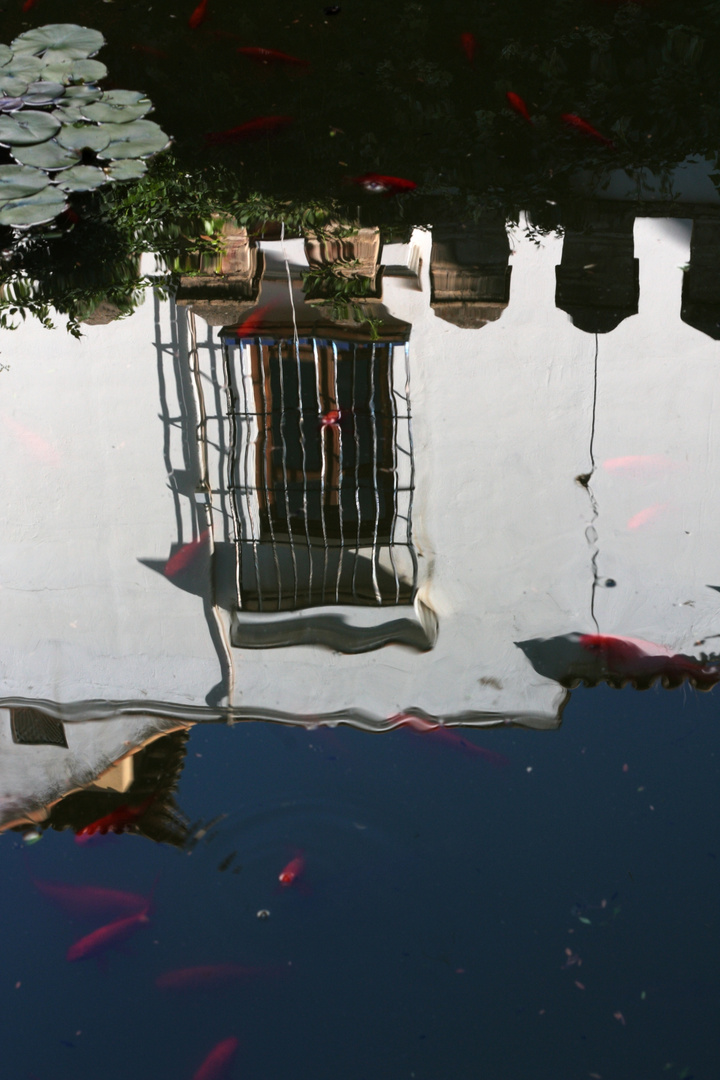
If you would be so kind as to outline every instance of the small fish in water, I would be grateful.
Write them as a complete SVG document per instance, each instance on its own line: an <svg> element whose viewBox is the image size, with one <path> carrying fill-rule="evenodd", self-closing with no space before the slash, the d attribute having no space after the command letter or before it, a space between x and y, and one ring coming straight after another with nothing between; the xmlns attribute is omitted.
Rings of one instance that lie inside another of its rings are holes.
<svg viewBox="0 0 720 1080"><path fill-rule="evenodd" d="M640 470L659 470L670 467L673 463L670 458L660 455L629 455L605 460L602 464L603 468L611 472L622 472Z"/></svg>
<svg viewBox="0 0 720 1080"><path fill-rule="evenodd" d="M576 114L561 114L561 118L566 125L579 133L585 135L606 146L610 149L615 149L615 145L611 140L604 136L587 122Z"/></svg>
<svg viewBox="0 0 720 1080"><path fill-rule="evenodd" d="M293 123L293 118L285 115L272 115L259 117L233 128L220 132L208 133L205 137L205 145L219 145L256 138L277 132L287 127Z"/></svg>
<svg viewBox="0 0 720 1080"><path fill-rule="evenodd" d="M489 763L496 767L506 767L510 760L503 755L472 743L458 735L441 724L414 715L401 713L390 718L390 722L396 727L407 727L418 734L435 734L438 739L473 756L481 757Z"/></svg>
<svg viewBox="0 0 720 1080"><path fill-rule="evenodd" d="M122 915L137 914L148 907L148 899L142 895L95 886L80 885L76 886L64 883L33 879L34 887L50 900L55 903L73 917L93 917L99 914L109 914Z"/></svg>
<svg viewBox="0 0 720 1080"><path fill-rule="evenodd" d="M111 831L118 834L122 833L128 826L136 824L142 817L155 798L154 793L137 806L122 805L110 813L82 828L75 836L76 843L82 844L97 834L104 835Z"/></svg>
<svg viewBox="0 0 720 1080"><path fill-rule="evenodd" d="M207 16L207 4L208 0L200 0L200 2L189 17L188 24L189 28L194 29L200 26Z"/></svg>
<svg viewBox="0 0 720 1080"><path fill-rule="evenodd" d="M475 37L471 32L465 32L460 35L460 46L469 63L473 64L477 45Z"/></svg>
<svg viewBox="0 0 720 1080"><path fill-rule="evenodd" d="M60 464L60 455L45 439L34 431L26 427L8 415L3 415L0 419L30 454L45 465L56 466Z"/></svg>
<svg viewBox="0 0 720 1080"><path fill-rule="evenodd" d="M656 503L643 509L631 517L627 523L628 530L634 530L641 527L651 521L659 515L661 511L667 508L668 503Z"/></svg>
<svg viewBox="0 0 720 1080"><path fill-rule="evenodd" d="M163 568L163 573L167 578L172 578L190 565L209 541L209 532L206 528L196 539L183 545L168 561Z"/></svg>
<svg viewBox="0 0 720 1080"><path fill-rule="evenodd" d="M511 108L530 124L534 123L530 115L525 101L517 94L511 91L507 91L506 97Z"/></svg>
<svg viewBox="0 0 720 1080"><path fill-rule="evenodd" d="M263 305L252 312L245 321L233 330L234 334L239 337L249 337L256 336L262 327L266 316L273 308L277 307L278 302L276 301Z"/></svg>
<svg viewBox="0 0 720 1080"><path fill-rule="evenodd" d="M237 48L237 52L255 61L266 64L282 64L290 66L308 67L310 62L294 56L280 51L266 48L245 46Z"/></svg>
<svg viewBox="0 0 720 1080"><path fill-rule="evenodd" d="M304 871L305 864L303 856L295 856L284 868L279 875L278 879L282 885L286 887L294 883Z"/></svg>
<svg viewBox="0 0 720 1080"><path fill-rule="evenodd" d="M71 962L96 956L124 941L150 921L149 916L150 901L148 900L143 910L133 915L121 918L101 927L77 941L69 948L66 958Z"/></svg>
<svg viewBox="0 0 720 1080"><path fill-rule="evenodd" d="M155 984L158 988L168 990L193 990L213 988L218 988L236 982L269 974L269 969L257 967L250 967L229 963L213 965L203 965L166 972L156 977Z"/></svg>
<svg viewBox="0 0 720 1080"><path fill-rule="evenodd" d="M26 0L23 4L21 9L23 13L29 12L38 0Z"/></svg>
<svg viewBox="0 0 720 1080"><path fill-rule="evenodd" d="M239 1043L237 1037L229 1037L218 1043L210 1052L193 1076L193 1080L220 1080L225 1075L230 1064L236 1053Z"/></svg>
<svg viewBox="0 0 720 1080"><path fill-rule="evenodd" d="M618 678L644 678L665 677L675 679L689 677L699 679L704 683L714 684L720 680L720 672L716 662L707 664L688 656L675 653L665 646L635 638L614 635L584 634L579 639L580 646L587 651L596 654L603 673Z"/></svg>
<svg viewBox="0 0 720 1080"><path fill-rule="evenodd" d="M390 196L403 192L414 190L418 187L415 182L402 178L373 173L368 173L350 180L350 182L362 187L368 192L374 194L382 194Z"/></svg>
<svg viewBox="0 0 720 1080"><path fill-rule="evenodd" d="M132 50L140 52L146 55L160 59L169 59L169 54L163 51L150 46L138 43L133 43L130 47Z"/></svg>

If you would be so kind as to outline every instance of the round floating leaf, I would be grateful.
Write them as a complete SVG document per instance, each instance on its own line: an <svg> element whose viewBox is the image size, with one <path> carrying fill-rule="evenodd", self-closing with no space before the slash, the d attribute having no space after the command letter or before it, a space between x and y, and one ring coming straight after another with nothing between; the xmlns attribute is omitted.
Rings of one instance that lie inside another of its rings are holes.
<svg viewBox="0 0 720 1080"><path fill-rule="evenodd" d="M26 92L28 85L28 81L23 79L12 76L3 77L2 71L0 71L0 90L5 94L9 96L19 96Z"/></svg>
<svg viewBox="0 0 720 1080"><path fill-rule="evenodd" d="M61 84L56 82L42 81L37 81L29 85L27 91L22 96L24 103L29 106L39 106L53 103L59 100L65 94L65 87Z"/></svg>
<svg viewBox="0 0 720 1080"><path fill-rule="evenodd" d="M98 100L102 95L102 91L97 87L89 84L85 85L70 86L66 87L65 96L66 99L72 99L73 103L87 103Z"/></svg>
<svg viewBox="0 0 720 1080"><path fill-rule="evenodd" d="M58 119L62 124L71 125L86 120L82 105L64 105L57 108L50 114Z"/></svg>
<svg viewBox="0 0 720 1080"><path fill-rule="evenodd" d="M60 145L68 149L80 150L85 148L97 151L103 150L110 142L111 134L117 130L114 125L100 126L89 124L79 123L63 127L56 139Z"/></svg>
<svg viewBox="0 0 720 1080"><path fill-rule="evenodd" d="M74 60L70 59L56 60L51 53L46 55L46 62L42 70L43 76L47 79L54 79L66 85L73 82L82 83L93 82L106 77L108 73L106 66L102 62L95 60Z"/></svg>
<svg viewBox="0 0 720 1080"><path fill-rule="evenodd" d="M0 112L12 112L23 107L23 99L18 97L0 97Z"/></svg>
<svg viewBox="0 0 720 1080"><path fill-rule="evenodd" d="M33 145L50 139L61 127L61 121L47 113L24 110L16 115L0 115L0 144L12 146L17 145Z"/></svg>
<svg viewBox="0 0 720 1080"><path fill-rule="evenodd" d="M106 170L109 179L116 181L132 180L141 178L147 171L147 164L142 160L127 159L111 164Z"/></svg>
<svg viewBox="0 0 720 1080"><path fill-rule="evenodd" d="M80 151L70 150L60 146L56 140L52 139L37 145L15 148L12 152L14 158L19 162L26 165L34 166L51 171L67 169L77 164L81 159Z"/></svg>
<svg viewBox="0 0 720 1080"><path fill-rule="evenodd" d="M166 133L153 121L143 120L137 120L123 125L112 125L113 131L113 141L109 143L100 155L104 159L144 158L164 149L169 144L170 140Z"/></svg>
<svg viewBox="0 0 720 1080"><path fill-rule="evenodd" d="M107 177L103 170L92 166L78 165L67 170L58 181L58 186L66 191L79 192L92 190L107 182Z"/></svg>
<svg viewBox="0 0 720 1080"><path fill-rule="evenodd" d="M0 225L13 226L20 228L43 223L51 220L66 209L67 205L64 194L54 188L49 188L25 199L21 199L10 202L0 209Z"/></svg>
<svg viewBox="0 0 720 1080"><path fill-rule="evenodd" d="M102 98L103 102L114 105L134 105L148 100L142 92L125 90L110 90L103 93Z"/></svg>
<svg viewBox="0 0 720 1080"><path fill-rule="evenodd" d="M0 67L1 67L10 61L14 55L12 50L8 46L4 44L0 44Z"/></svg>
<svg viewBox="0 0 720 1080"><path fill-rule="evenodd" d="M62 54L64 58L83 59L95 54L105 43L103 36L99 31L73 24L51 24L29 30L21 34L10 45L15 53L38 55L47 51Z"/></svg>
<svg viewBox="0 0 720 1080"><path fill-rule="evenodd" d="M47 187L50 181L48 176L38 169L29 167L22 164L0 166L0 202L23 199Z"/></svg>
<svg viewBox="0 0 720 1080"><path fill-rule="evenodd" d="M152 103L148 98L142 98L135 104L107 103L108 95L104 95L100 100L87 106L86 113L92 120L108 122L116 124L124 124L142 117L153 108Z"/></svg>
<svg viewBox="0 0 720 1080"><path fill-rule="evenodd" d="M0 73L2 77L9 76L25 79L30 82L40 77L43 67L42 59L32 56L21 56L14 56L11 61L3 67Z"/></svg>

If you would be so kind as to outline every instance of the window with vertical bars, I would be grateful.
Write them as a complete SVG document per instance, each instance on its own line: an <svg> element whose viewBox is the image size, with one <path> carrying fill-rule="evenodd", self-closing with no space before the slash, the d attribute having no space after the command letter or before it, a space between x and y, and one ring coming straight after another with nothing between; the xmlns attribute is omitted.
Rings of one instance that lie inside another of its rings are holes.
<svg viewBox="0 0 720 1080"><path fill-rule="evenodd" d="M414 474L408 388L407 345L384 342L348 342L319 339L277 340L259 339L224 342L233 437L228 464L228 491L235 525L238 566L238 608L250 611L285 611L327 604L395 605L411 603L417 587L417 562L412 543L412 501Z"/></svg>

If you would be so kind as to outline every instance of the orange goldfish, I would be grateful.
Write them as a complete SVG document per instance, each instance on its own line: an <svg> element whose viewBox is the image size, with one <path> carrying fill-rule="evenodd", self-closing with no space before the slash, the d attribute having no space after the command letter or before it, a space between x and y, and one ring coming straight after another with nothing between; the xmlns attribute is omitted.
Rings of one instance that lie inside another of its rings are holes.
<svg viewBox="0 0 720 1080"><path fill-rule="evenodd" d="M218 1043L210 1052L193 1076L193 1080L218 1080L226 1074L226 1070L236 1053L239 1043L237 1037L229 1037Z"/></svg>
<svg viewBox="0 0 720 1080"><path fill-rule="evenodd" d="M207 4L208 0L200 0L200 2L193 11L188 21L188 26L192 29L199 27L206 17L207 11Z"/></svg>
<svg viewBox="0 0 720 1080"><path fill-rule="evenodd" d="M282 885L287 887L295 882L304 871L305 864L303 856L295 856L284 868L279 875L278 879Z"/></svg>
<svg viewBox="0 0 720 1080"><path fill-rule="evenodd" d="M460 35L460 46L469 63L473 64L477 45L475 37L471 32L465 32Z"/></svg>
<svg viewBox="0 0 720 1080"><path fill-rule="evenodd" d="M291 55L276 50L259 47L244 46L237 48L237 52L255 61L267 64L272 63L304 67L309 66L309 62Z"/></svg>
<svg viewBox="0 0 720 1080"><path fill-rule="evenodd" d="M165 565L163 572L166 577L171 578L187 568L198 555L203 547L208 543L209 537L209 532L206 528L196 539L185 544L172 556Z"/></svg>
<svg viewBox="0 0 720 1080"><path fill-rule="evenodd" d="M76 843L82 844L96 834L105 835L111 831L119 834L123 832L128 825L135 824L144 814L156 796L153 794L136 806L123 805L101 818L83 827L76 835L75 839Z"/></svg>
<svg viewBox="0 0 720 1080"><path fill-rule="evenodd" d="M71 962L95 956L125 940L150 921L148 913L150 905L149 899L145 907L138 913L118 919L96 930L75 942L68 950L66 958Z"/></svg>
<svg viewBox="0 0 720 1080"><path fill-rule="evenodd" d="M532 124L533 122L526 105L525 101L517 94L511 91L507 91L506 97L512 109L525 119L528 123Z"/></svg>
<svg viewBox="0 0 720 1080"><path fill-rule="evenodd" d="M606 146L610 149L615 150L615 145L611 140L604 136L587 122L576 114L561 114L561 118L567 126L580 133L585 135Z"/></svg>

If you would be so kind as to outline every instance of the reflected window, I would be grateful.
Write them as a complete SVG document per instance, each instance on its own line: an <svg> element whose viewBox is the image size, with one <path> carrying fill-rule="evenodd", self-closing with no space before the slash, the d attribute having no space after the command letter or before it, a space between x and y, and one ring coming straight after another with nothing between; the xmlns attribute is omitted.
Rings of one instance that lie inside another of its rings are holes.
<svg viewBox="0 0 720 1080"><path fill-rule="evenodd" d="M14 743L22 745L52 745L68 749L63 723L59 720L31 707L19 707L10 709L10 717L12 737Z"/></svg>
<svg viewBox="0 0 720 1080"><path fill-rule="evenodd" d="M385 606L411 603L417 587L417 563L410 533L414 476L408 391L407 346L403 343L313 339L257 340L225 343L235 429L234 460L230 459L230 492L238 549L238 607L247 611L278 612L330 604Z"/></svg>

